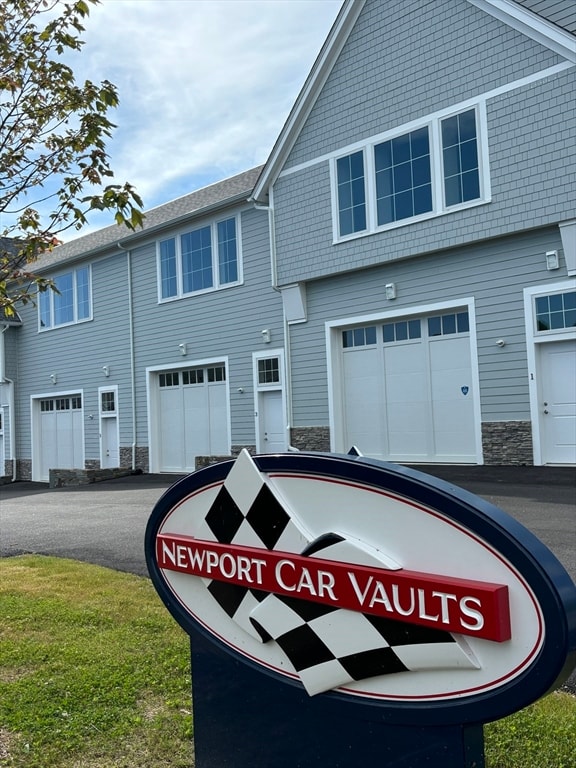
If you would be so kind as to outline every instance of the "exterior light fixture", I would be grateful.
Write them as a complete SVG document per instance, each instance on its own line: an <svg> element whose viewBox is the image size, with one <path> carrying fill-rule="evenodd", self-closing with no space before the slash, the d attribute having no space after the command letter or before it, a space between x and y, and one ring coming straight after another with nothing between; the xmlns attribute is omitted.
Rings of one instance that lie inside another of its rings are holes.
<svg viewBox="0 0 576 768"><path fill-rule="evenodd" d="M267 344L271 342L271 333L270 329L263 329L261 332L263 343Z"/></svg>
<svg viewBox="0 0 576 768"><path fill-rule="evenodd" d="M182 343L178 345L179 347L180 353L182 356L186 356L187 354L187 345L184 343Z"/></svg>
<svg viewBox="0 0 576 768"><path fill-rule="evenodd" d="M385 296L387 300L392 300L396 298L396 288L395 283L389 283L385 285Z"/></svg>
<svg viewBox="0 0 576 768"><path fill-rule="evenodd" d="M559 268L559 262L558 251L554 250L555 251L550 251L546 252L546 266L547 270L554 270Z"/></svg>
<svg viewBox="0 0 576 768"><path fill-rule="evenodd" d="M107 377L111 376L110 375L110 367L106 365L105 364L102 368L104 376Z"/></svg>
<svg viewBox="0 0 576 768"><path fill-rule="evenodd" d="M51 382L53 385L57 383L57 374L55 373L51 373L49 377Z"/></svg>

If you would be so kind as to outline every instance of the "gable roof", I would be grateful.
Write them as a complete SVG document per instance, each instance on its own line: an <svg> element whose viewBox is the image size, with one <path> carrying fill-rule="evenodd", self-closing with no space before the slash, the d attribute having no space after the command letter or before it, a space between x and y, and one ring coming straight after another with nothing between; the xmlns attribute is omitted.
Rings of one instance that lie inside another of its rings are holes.
<svg viewBox="0 0 576 768"><path fill-rule="evenodd" d="M576 35L576 7L573 0L516 0L517 3L526 9L542 17L552 23Z"/></svg>
<svg viewBox="0 0 576 768"><path fill-rule="evenodd" d="M169 227L198 216L208 214L233 204L248 200L250 194L263 166L259 166L210 185L146 211L143 226L134 232L127 230L125 226L116 224L103 228L59 246L52 251L41 255L34 265L34 270L39 271L58 264L93 255L119 245L124 248L128 248L137 241Z"/></svg>
<svg viewBox="0 0 576 768"><path fill-rule="evenodd" d="M253 192L252 199L262 203L267 202L268 190L279 174L339 55L367 0L345 0L322 48L260 175ZM576 24L573 9L574 0L466 0L576 64L576 40L572 33Z"/></svg>

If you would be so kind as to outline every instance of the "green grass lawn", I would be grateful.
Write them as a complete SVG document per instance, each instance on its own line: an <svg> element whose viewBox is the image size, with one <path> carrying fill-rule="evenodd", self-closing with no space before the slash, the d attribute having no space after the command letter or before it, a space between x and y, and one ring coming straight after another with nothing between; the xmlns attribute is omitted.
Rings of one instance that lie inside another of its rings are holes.
<svg viewBox="0 0 576 768"><path fill-rule="evenodd" d="M7 768L189 768L193 765L191 705L188 638L170 616L147 579L65 559L35 556L0 559L0 767ZM576 768L576 698L556 692L523 711L485 728L487 768Z"/></svg>

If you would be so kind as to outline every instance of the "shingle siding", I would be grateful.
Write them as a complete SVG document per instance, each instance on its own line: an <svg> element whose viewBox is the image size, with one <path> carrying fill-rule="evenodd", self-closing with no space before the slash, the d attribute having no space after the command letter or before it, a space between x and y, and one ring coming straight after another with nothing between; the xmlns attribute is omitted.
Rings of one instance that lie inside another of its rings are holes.
<svg viewBox="0 0 576 768"><path fill-rule="evenodd" d="M496 237L511 232L546 225L573 218L576 207L576 189L568 169L574 167L576 153L576 133L571 117L576 84L575 67L489 100L487 107L487 126L492 202L333 245L329 166L327 161L281 177L275 186L276 223L279 283L283 284L435 251L480 239ZM293 241L298 242L298 255L292 252ZM284 250L291 255L283 259Z"/></svg>
<svg viewBox="0 0 576 768"><path fill-rule="evenodd" d="M403 309L409 314L424 306L444 301L458 301L473 297L475 305L482 421L526 420L530 418L526 342L524 323L523 287L557 282L558 274L546 271L545 252L561 247L558 230L551 228L431 255L426 257L313 281L307 284L308 323L291 326L291 345L294 367L292 378L294 401L294 426L328 425L328 374L326 363L325 322ZM397 300L385 300L385 283L394 282L397 288ZM498 339L505 339L505 346L501 348L496 345Z"/></svg>
<svg viewBox="0 0 576 768"><path fill-rule="evenodd" d="M368 0L361 15L329 77L286 163L287 169L362 139L397 127L555 65L561 61L559 56L469 4L466 0L439 0L424 4L419 0Z"/></svg>

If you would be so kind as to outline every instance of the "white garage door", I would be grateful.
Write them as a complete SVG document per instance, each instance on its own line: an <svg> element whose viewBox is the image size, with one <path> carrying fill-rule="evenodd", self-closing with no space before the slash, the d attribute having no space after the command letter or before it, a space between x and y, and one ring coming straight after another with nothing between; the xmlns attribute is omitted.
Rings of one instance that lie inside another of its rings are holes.
<svg viewBox="0 0 576 768"><path fill-rule="evenodd" d="M34 479L43 482L48 482L50 469L84 468L83 426L82 396L78 394L62 397L44 398L39 401L38 432L36 439L37 450L35 454L38 458L37 465L33 469Z"/></svg>
<svg viewBox="0 0 576 768"><path fill-rule="evenodd" d="M157 379L158 399L158 414L159 472L189 472L194 470L196 456L207 455L228 454L230 450L229 441L226 378L226 370L224 364L158 373Z"/></svg>
<svg viewBox="0 0 576 768"><path fill-rule="evenodd" d="M405 463L440 462L472 463L476 461L476 444L468 314L465 310L427 317L396 321L344 330L342 334L344 450L355 444L364 455Z"/></svg>

